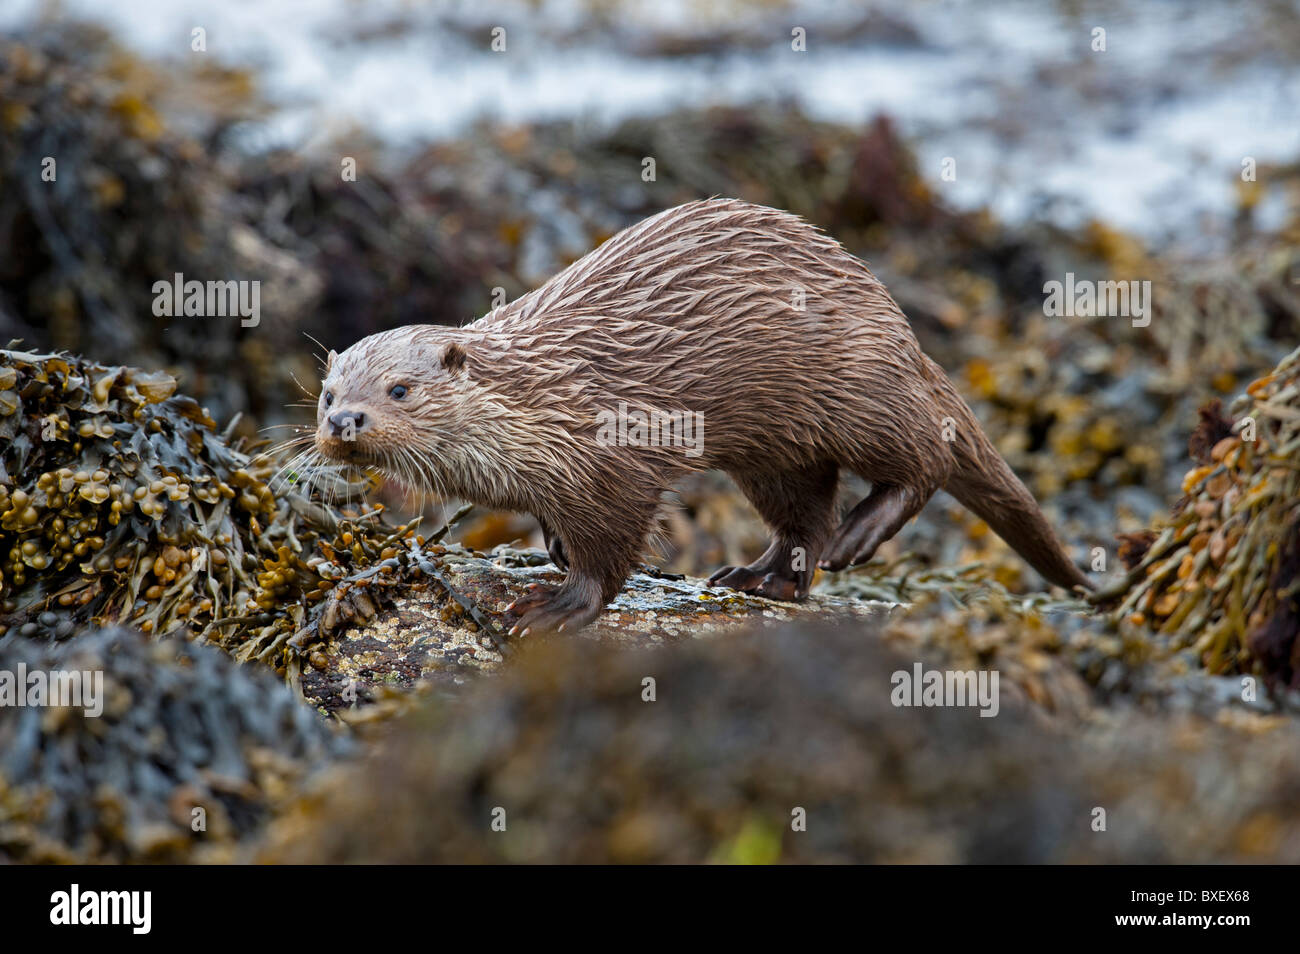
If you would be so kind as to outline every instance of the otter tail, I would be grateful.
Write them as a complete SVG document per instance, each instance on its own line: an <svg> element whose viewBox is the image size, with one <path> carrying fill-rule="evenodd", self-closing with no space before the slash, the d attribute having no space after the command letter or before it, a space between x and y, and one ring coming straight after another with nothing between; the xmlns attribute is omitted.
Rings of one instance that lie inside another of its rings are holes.
<svg viewBox="0 0 1300 954"><path fill-rule="evenodd" d="M1092 585L1067 556L1061 543L1031 494L990 442L970 410L955 392L951 392L951 408L959 430L954 448L957 467L944 488L965 507L983 520L1042 576L1050 582L1068 589L1078 585L1093 590Z"/></svg>

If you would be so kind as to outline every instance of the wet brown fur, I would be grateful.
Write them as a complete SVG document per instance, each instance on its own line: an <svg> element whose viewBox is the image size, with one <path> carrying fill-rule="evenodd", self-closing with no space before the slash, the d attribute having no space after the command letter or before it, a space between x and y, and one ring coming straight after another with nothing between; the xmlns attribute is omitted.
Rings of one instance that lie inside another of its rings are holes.
<svg viewBox="0 0 1300 954"><path fill-rule="evenodd" d="M328 457L371 464L445 495L538 516L568 574L558 591L542 589L518 602L525 627L574 627L589 621L615 595L639 556L663 494L677 478L692 470L719 469L729 474L775 532L770 548L749 567L725 568L713 577L723 585L784 599L804 597L818 561L829 570L865 561L942 487L982 518L1050 581L1066 587L1089 584L1067 557L1032 497L985 437L976 419L939 367L923 354L905 316L868 268L826 235L792 214L733 200L706 200L671 208L616 235L539 288L465 327L411 326L367 337L333 360L323 386L317 444ZM599 412L616 410L621 401L633 410L701 412L705 423L702 455L692 458L678 447L608 446L597 439ZM873 490L835 529L835 497L841 468L871 481ZM329 417L340 409L366 417L349 445L336 439ZM394 383L409 388L401 401L388 396Z"/></svg>

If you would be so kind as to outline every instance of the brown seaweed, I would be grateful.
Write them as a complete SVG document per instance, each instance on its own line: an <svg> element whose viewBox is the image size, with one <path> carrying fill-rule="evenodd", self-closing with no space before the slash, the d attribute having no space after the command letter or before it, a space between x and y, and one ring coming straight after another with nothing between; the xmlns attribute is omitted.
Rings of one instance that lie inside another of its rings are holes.
<svg viewBox="0 0 1300 954"><path fill-rule="evenodd" d="M1153 529L1161 532L1131 572L1112 617L1123 625L1151 631L1171 649L1192 648L1211 673L1262 671L1271 679L1293 688L1300 684L1296 647L1300 629L1300 559L1296 558L1300 539L1300 349L1283 359L1274 370L1252 382L1233 406L1230 433L1216 406L1204 410L1189 449L1198 463L1183 479L1184 496L1163 525ZM1207 432L1218 438L1207 450Z"/></svg>

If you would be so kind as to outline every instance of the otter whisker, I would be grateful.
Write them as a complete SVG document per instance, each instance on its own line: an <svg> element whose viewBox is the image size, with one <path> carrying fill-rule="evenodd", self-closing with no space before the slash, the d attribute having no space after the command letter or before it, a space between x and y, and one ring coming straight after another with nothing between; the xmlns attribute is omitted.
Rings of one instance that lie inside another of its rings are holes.
<svg viewBox="0 0 1300 954"><path fill-rule="evenodd" d="M299 381L296 375L290 370L289 375L291 379L298 386L305 396L311 398L313 405L319 400L319 393L314 393ZM286 406L305 406L300 404ZM323 360L320 364L324 365Z"/></svg>
<svg viewBox="0 0 1300 954"><path fill-rule="evenodd" d="M273 474L269 482L274 490L282 490L303 483L302 478L304 474L304 464L310 460L315 449L309 448L302 450L280 466ZM295 475L291 479L290 474Z"/></svg>

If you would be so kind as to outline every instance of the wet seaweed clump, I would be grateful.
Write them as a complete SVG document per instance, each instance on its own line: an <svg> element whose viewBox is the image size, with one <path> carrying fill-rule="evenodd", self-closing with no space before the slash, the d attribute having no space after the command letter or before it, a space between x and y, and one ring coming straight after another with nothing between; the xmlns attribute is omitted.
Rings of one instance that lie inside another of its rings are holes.
<svg viewBox="0 0 1300 954"><path fill-rule="evenodd" d="M69 642L42 644L11 635L0 639L0 694L9 694L0 710L0 862L168 862L228 860L291 795L308 772L344 752L346 743L263 669L240 666L219 650L178 640L151 641L135 631L118 627L84 632ZM80 693L53 698L57 686L71 687L76 677ZM47 698L32 697L39 682Z"/></svg>
<svg viewBox="0 0 1300 954"><path fill-rule="evenodd" d="M1291 689L1300 684L1300 349L1282 360L1274 370L1251 383L1224 418L1217 402L1201 410L1201 420L1189 443L1196 464L1183 480L1184 495L1163 524L1122 541L1130 566L1127 578L1109 596L1119 601L1112 617L1122 625L1154 631L1171 649L1192 649L1210 673L1261 673Z"/></svg>
<svg viewBox="0 0 1300 954"><path fill-rule="evenodd" d="M336 580L395 555L398 545L412 532L387 525L379 514L346 513L319 501L307 485L287 479L279 494L271 489L277 466L268 458L238 449L194 400L176 393L176 381L166 374L102 365L69 356L0 350L0 629L31 637L66 637L85 625L124 622L155 635L177 632L212 640L240 658L282 663L288 640L326 610Z"/></svg>

